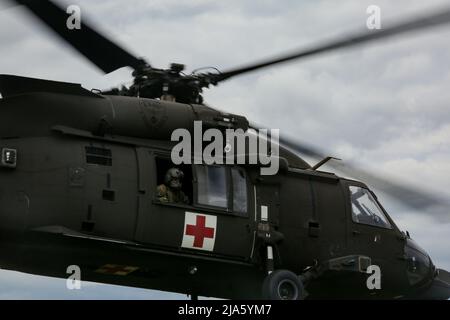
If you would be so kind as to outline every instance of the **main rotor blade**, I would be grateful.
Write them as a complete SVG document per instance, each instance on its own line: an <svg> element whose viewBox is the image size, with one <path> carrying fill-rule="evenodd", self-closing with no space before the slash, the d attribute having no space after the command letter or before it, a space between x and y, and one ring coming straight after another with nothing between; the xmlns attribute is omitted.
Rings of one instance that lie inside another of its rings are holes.
<svg viewBox="0 0 450 320"><path fill-rule="evenodd" d="M450 7L444 10L426 15L387 27L379 30L367 31L353 34L334 41L294 52L293 53L269 59L256 63L222 72L214 76L214 84L232 77L254 71L263 68L282 63L315 55L339 49L351 47L364 43L385 38L404 33L446 24L450 22Z"/></svg>
<svg viewBox="0 0 450 320"><path fill-rule="evenodd" d="M353 164L349 163L344 163L337 161L331 161L326 164L332 168L339 171L346 176L356 179L366 184L370 187L378 190L404 205L415 210L423 210L425 214L429 213L433 217L445 222L450 222L450 201L429 191L423 190L409 186L404 183L384 178L380 175L376 175ZM301 143L291 138L281 134L279 137L280 146L287 148L298 155L302 155L320 159L325 158L326 154L314 148ZM268 129L251 123L250 127L256 130L263 128Z"/></svg>
<svg viewBox="0 0 450 320"><path fill-rule="evenodd" d="M69 17L65 10L55 3L47 0L10 0L16 3L24 6L30 11L46 25L56 33L64 40L77 50L105 73L109 73L117 69L127 66L138 69L146 65L145 61L136 57L104 36L99 33L85 22L85 19L81 15L81 29L74 29L72 30L67 27L67 21Z"/></svg>
<svg viewBox="0 0 450 320"><path fill-rule="evenodd" d="M331 164L334 169L338 170L344 174L361 181L370 187L380 191L387 195L394 200L399 202L404 205L415 210L422 211L426 215L428 214L444 222L450 222L450 202L442 197L438 195L422 189L409 186L399 181L394 181L390 179L383 177L381 173L376 175L351 164L336 162Z"/></svg>

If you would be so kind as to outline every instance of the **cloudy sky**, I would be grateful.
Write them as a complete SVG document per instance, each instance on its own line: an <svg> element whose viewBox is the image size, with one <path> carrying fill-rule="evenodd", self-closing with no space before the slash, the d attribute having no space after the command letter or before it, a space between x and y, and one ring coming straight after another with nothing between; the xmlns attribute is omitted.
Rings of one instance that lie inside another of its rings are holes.
<svg viewBox="0 0 450 320"><path fill-rule="evenodd" d="M281 129L281 133L304 141L346 161L354 162L388 179L399 179L411 186L420 186L450 199L450 27L446 27L308 59L299 63L284 65L237 78L205 92L206 102L223 110L244 115L255 122ZM82 17L94 21L97 26L139 56L144 56L153 66L165 67L173 61L187 64L188 70L208 66L224 69L329 39L353 30L364 30L368 16L365 11L370 4L381 7L381 26L402 17L412 16L437 7L450 6L450 1L382 0L301 1L291 0L236 0L220 1L198 0L184 1L166 0L92 1L59 1L65 5L76 4L81 7ZM50 34L19 8L2 3L0 9L0 73L43 78L80 83L87 88L106 88L131 81L130 70L125 68L105 76L98 69ZM0 270L0 281L3 289L0 298L102 298L125 299L185 298L175 294L87 283L80 292L65 290L65 281ZM382 194L380 199L401 230L409 230L413 238L428 251L437 266L450 270L450 224L432 218L430 213L417 211L402 205Z"/></svg>

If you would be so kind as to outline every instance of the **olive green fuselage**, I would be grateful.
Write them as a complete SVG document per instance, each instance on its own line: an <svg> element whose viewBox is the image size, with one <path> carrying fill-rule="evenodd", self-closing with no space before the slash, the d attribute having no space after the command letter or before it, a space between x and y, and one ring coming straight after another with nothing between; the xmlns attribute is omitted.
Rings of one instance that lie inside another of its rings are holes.
<svg viewBox="0 0 450 320"><path fill-rule="evenodd" d="M96 95L86 91L76 94L41 92L12 95L0 100L0 148L17 149L17 168L0 168L0 264L2 268L66 278L68 265L80 266L82 280L108 283L228 298L259 298L262 281L266 275L264 246L257 235L263 207L267 208L270 227L283 236L274 247L275 269L288 269L300 275L306 267L314 266L336 258L352 255L368 256L382 271L382 290L369 290L366 285L367 274L359 272L330 271L309 285L310 297L352 297L371 296L392 297L406 294L410 288L405 255L405 239L392 221L392 230L365 226L352 222L349 185L366 187L362 183L343 179L333 174L311 170L308 164L286 150L280 150L280 154L286 161L286 166L275 176L261 176L259 166L239 166L245 171L247 208L244 212L199 205L194 199L198 192L197 170L195 166L184 166L188 179L185 184L191 191L189 204L160 203L154 196L161 174L160 161L169 161L174 142L170 141L172 131L182 127L192 132L194 120L201 121L211 127L220 126L223 118L233 118L235 128L245 128L247 122L244 117L225 114L203 105L191 105L148 99ZM201 213L217 218L214 248L210 251L188 249L182 246L187 212ZM133 267L133 271L125 275L99 273L105 265ZM421 286L431 280L431 266L415 284Z"/></svg>

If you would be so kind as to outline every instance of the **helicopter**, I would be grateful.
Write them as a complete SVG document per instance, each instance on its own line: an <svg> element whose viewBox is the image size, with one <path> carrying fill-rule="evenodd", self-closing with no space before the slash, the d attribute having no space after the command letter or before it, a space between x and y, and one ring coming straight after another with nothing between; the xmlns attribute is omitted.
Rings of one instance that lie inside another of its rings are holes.
<svg viewBox="0 0 450 320"><path fill-rule="evenodd" d="M15 1L26 8L105 73L127 66L133 68L134 83L130 86L102 91L89 91L76 84L7 75L0 75L1 199L0 267L34 274L66 278L68 265L80 265L84 280L222 298L258 298L296 300L306 298L430 298L447 299L449 295L449 273L435 267L429 255L406 234L400 231L376 197L364 182L344 178L318 169L332 159L291 140L281 138L279 154L280 171L274 176L261 176L262 165L238 165L174 164L171 158L174 142L170 139L174 130L181 128L192 131L197 120L211 128L251 130L260 128L241 116L220 111L204 104L202 90L233 77L273 65L449 22L449 11L413 20L374 32L359 34L288 55L221 72L184 75L184 65L172 64L169 69L157 69L141 58L137 58L102 35L83 20L81 28L74 31L66 28L67 12L52 1ZM158 200L156 189L165 183L165 174L175 166L183 173L183 192L188 201L175 203ZM369 290L366 283L370 266L378 266L382 273L381 289ZM394 189L410 196L408 200L439 201L397 184ZM319 156L324 159L311 167L299 154Z"/></svg>

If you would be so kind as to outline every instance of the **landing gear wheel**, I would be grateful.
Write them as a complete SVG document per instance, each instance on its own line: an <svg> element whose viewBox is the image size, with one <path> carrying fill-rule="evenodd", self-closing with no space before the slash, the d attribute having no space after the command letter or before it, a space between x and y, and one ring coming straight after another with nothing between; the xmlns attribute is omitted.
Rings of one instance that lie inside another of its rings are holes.
<svg viewBox="0 0 450 320"><path fill-rule="evenodd" d="M301 300L303 296L304 292L304 287L297 275L290 271L286 270L276 270L267 276L264 281L262 289L263 299L272 300Z"/></svg>

